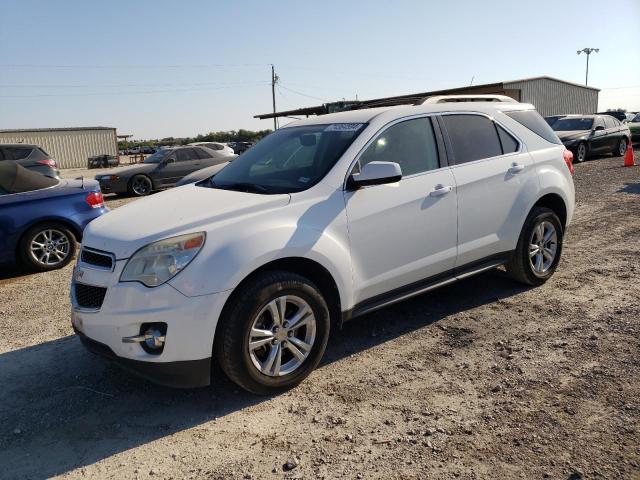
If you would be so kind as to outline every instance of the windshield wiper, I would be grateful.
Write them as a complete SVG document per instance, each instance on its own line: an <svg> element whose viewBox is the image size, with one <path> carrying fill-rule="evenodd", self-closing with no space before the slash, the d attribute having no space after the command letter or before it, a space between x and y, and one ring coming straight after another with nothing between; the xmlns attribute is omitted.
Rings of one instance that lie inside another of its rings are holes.
<svg viewBox="0 0 640 480"><path fill-rule="evenodd" d="M237 182L226 184L217 184L212 178L210 182L212 187L222 189L229 190L240 191L248 193L258 193L265 194L269 192L268 188L264 186L247 182Z"/></svg>

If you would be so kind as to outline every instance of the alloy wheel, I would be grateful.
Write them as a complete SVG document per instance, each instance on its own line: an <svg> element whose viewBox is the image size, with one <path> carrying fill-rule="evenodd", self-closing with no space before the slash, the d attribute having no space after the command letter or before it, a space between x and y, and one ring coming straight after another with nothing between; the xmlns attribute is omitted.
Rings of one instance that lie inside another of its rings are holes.
<svg viewBox="0 0 640 480"><path fill-rule="evenodd" d="M133 180L132 189L136 195L142 196L148 194L151 189L150 181L145 177L138 177Z"/></svg>
<svg viewBox="0 0 640 480"><path fill-rule="evenodd" d="M579 163L584 161L586 157L586 145L582 142L578 147L577 156L577 160Z"/></svg>
<svg viewBox="0 0 640 480"><path fill-rule="evenodd" d="M622 139L619 144L619 155L623 157L627 150L627 144L626 139Z"/></svg>
<svg viewBox="0 0 640 480"><path fill-rule="evenodd" d="M64 232L56 229L46 229L34 236L29 245L29 253L34 261L38 264L47 267L52 267L60 264L64 262L70 253L70 240Z"/></svg>
<svg viewBox="0 0 640 480"><path fill-rule="evenodd" d="M262 374L273 377L277 377L287 375L299 368L308 357L314 344L316 335L316 318L310 305L302 298L292 295L283 295L268 302L260 311L252 323L249 334L248 349L249 356L254 367Z"/></svg>
<svg viewBox="0 0 640 480"><path fill-rule="evenodd" d="M552 266L556 258L558 247L558 237L556 229L552 223L548 221L542 221L534 227L529 243L529 258L531 266L535 274L539 276L546 274Z"/></svg>

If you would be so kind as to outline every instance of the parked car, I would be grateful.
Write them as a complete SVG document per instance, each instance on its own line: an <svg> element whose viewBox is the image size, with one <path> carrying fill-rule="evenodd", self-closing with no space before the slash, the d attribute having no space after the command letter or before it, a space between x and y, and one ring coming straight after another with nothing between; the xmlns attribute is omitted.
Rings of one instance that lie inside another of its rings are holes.
<svg viewBox="0 0 640 480"><path fill-rule="evenodd" d="M632 142L640 142L640 113L637 113L627 124L630 131Z"/></svg>
<svg viewBox="0 0 640 480"><path fill-rule="evenodd" d="M53 178L59 178L59 172L57 162L39 146L30 144L0 144L0 163L4 160L15 161L23 167L28 169Z"/></svg>
<svg viewBox="0 0 640 480"><path fill-rule="evenodd" d="M103 168L114 167L119 165L119 160L117 156L104 154L100 155L89 157L87 161L87 169L99 168Z"/></svg>
<svg viewBox="0 0 640 480"><path fill-rule="evenodd" d="M614 117L609 115L569 115L555 121L551 126L566 147L572 151L575 161L579 163L584 161L589 156L595 154L606 154L611 153L616 156L624 156L630 141L630 129Z"/></svg>
<svg viewBox="0 0 640 480"><path fill-rule="evenodd" d="M626 112L622 111L609 111L605 112L598 112L597 115L607 115L612 116L618 120L622 123L626 122L627 118L626 117Z"/></svg>
<svg viewBox="0 0 640 480"><path fill-rule="evenodd" d="M92 180L61 180L48 177L24 168L14 161L0 162L0 264L14 263L18 260L32 270L45 271L63 267L73 259L76 248L76 242L81 240L84 229L89 222L107 212L98 183Z"/></svg>
<svg viewBox="0 0 640 480"><path fill-rule="evenodd" d="M229 146L233 150L235 154L239 155L243 153L253 146L254 145L250 142L231 142L230 141Z"/></svg>
<svg viewBox="0 0 640 480"><path fill-rule="evenodd" d="M216 142L196 142L188 144L194 146L202 146L211 149L211 150L223 152L226 155L234 155L235 153L233 149L227 144Z"/></svg>
<svg viewBox="0 0 640 480"><path fill-rule="evenodd" d="M142 146L140 150L142 154L151 154L156 153L157 149L153 147L149 146Z"/></svg>
<svg viewBox="0 0 640 480"><path fill-rule="evenodd" d="M208 179L213 177L229 164L238 155L233 155L228 157L227 156L227 161L219 164L198 170L186 176L182 179L176 183L176 187L189 184L194 183Z"/></svg>
<svg viewBox="0 0 640 480"><path fill-rule="evenodd" d="M224 168L209 182L200 182L126 205L88 225L81 248L102 251L100 258L80 257L72 281L72 324L86 347L158 382L176 386L209 385L212 353L228 377L249 392L268 394L290 388L308 376L322 358L331 329L347 320L503 264L513 279L528 285L540 285L552 276L561 257L563 236L574 211L574 188L564 145L533 107L502 96L480 96L492 101L462 101L456 96L427 99L422 105L366 109L330 114L291 123L268 136Z"/></svg>
<svg viewBox="0 0 640 480"><path fill-rule="evenodd" d="M566 115L555 115L551 116L548 116L544 117L545 121L551 126L559 119L564 117Z"/></svg>
<svg viewBox="0 0 640 480"><path fill-rule="evenodd" d="M134 196L145 196L156 190L172 187L185 176L204 167L216 165L227 161L225 155L220 152L210 150L204 147L185 147L164 148L146 158L143 162L133 166L121 167L108 173L96 175L95 179L99 182L103 193L109 193L128 194Z"/></svg>

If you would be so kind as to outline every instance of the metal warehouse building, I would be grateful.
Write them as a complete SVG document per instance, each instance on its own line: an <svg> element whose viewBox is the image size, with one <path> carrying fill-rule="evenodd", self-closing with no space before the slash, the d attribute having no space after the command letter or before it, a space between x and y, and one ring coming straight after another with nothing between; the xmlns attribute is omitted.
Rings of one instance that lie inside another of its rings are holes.
<svg viewBox="0 0 640 480"><path fill-rule="evenodd" d="M542 116L565 114L588 114L597 112L599 89L569 82L547 76L541 76L525 79L478 85L398 96L359 101L346 101L323 104L319 106L266 114L256 115L255 118L266 119L276 117L281 117L319 115L343 110L407 104L411 104L430 96L441 95L472 94L499 94L511 97L520 102L533 104Z"/></svg>
<svg viewBox="0 0 640 480"><path fill-rule="evenodd" d="M56 160L61 168L86 167L88 157L101 154L118 155L116 129L109 127L79 127L75 128L30 129L0 130L0 143L17 143L34 144L41 147Z"/></svg>

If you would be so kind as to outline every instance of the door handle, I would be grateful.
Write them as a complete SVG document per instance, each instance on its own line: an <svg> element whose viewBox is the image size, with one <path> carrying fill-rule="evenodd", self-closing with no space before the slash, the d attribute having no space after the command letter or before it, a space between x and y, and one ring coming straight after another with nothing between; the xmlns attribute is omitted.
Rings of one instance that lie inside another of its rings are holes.
<svg viewBox="0 0 640 480"><path fill-rule="evenodd" d="M450 192L451 192L453 187L451 186L445 186L441 184L437 184L439 185L436 185L433 191L431 191L429 195L433 197L439 197L445 195Z"/></svg>
<svg viewBox="0 0 640 480"><path fill-rule="evenodd" d="M514 162L510 168L508 170L509 173L516 174L524 170L525 166Z"/></svg>

